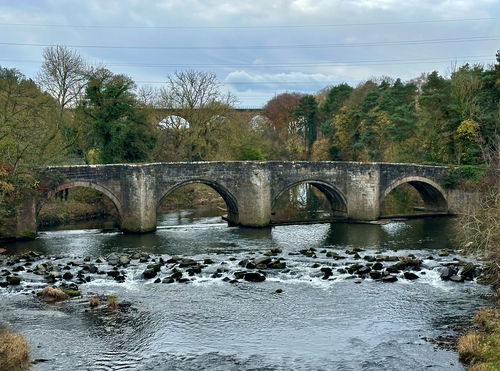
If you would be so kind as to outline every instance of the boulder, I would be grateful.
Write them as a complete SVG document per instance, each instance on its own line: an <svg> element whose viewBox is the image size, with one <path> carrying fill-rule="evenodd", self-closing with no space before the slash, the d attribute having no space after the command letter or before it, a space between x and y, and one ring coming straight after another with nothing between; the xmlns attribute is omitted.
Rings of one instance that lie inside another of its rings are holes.
<svg viewBox="0 0 500 371"><path fill-rule="evenodd" d="M382 278L382 282L394 282L398 280L396 276L391 275L387 275Z"/></svg>
<svg viewBox="0 0 500 371"><path fill-rule="evenodd" d="M401 267L397 264L395 264L393 265L385 268L387 272L395 274L400 273L400 271Z"/></svg>
<svg viewBox="0 0 500 371"><path fill-rule="evenodd" d="M112 254L108 256L107 260L108 264L113 265L117 265L119 261L118 255L117 257L115 254Z"/></svg>
<svg viewBox="0 0 500 371"><path fill-rule="evenodd" d="M120 272L116 270L110 270L112 271L108 271L107 274L109 276L115 278L120 275Z"/></svg>
<svg viewBox="0 0 500 371"><path fill-rule="evenodd" d="M194 276L196 274L200 274L202 271L202 269L204 266L197 264L199 265L189 267L187 270L186 270L189 276Z"/></svg>
<svg viewBox="0 0 500 371"><path fill-rule="evenodd" d="M463 267L460 273L461 276L466 280L473 280L477 275L476 270L476 266L472 263L466 263Z"/></svg>
<svg viewBox="0 0 500 371"><path fill-rule="evenodd" d="M461 275L455 274L451 276L450 276L449 280L456 282L464 282L464 278Z"/></svg>
<svg viewBox="0 0 500 371"><path fill-rule="evenodd" d="M73 274L72 273L68 271L69 272L65 272L62 277L63 279L67 280L71 280L73 278Z"/></svg>
<svg viewBox="0 0 500 371"><path fill-rule="evenodd" d="M120 282L124 282L125 280L125 276L124 276L120 274L121 275L116 276L114 279L115 281Z"/></svg>
<svg viewBox="0 0 500 371"><path fill-rule="evenodd" d="M21 282L21 277L15 276L10 276L6 277L6 282L10 285L19 285Z"/></svg>
<svg viewBox="0 0 500 371"><path fill-rule="evenodd" d="M404 278L408 279L409 280L415 280L419 278L420 277L416 274L408 271L405 271L404 274Z"/></svg>
<svg viewBox="0 0 500 371"><path fill-rule="evenodd" d="M333 274L332 268L328 267L323 267L319 270L324 273L324 276L321 278L324 280L325 280L332 276Z"/></svg>
<svg viewBox="0 0 500 371"><path fill-rule="evenodd" d="M381 262L377 262L375 263L371 266L372 270L381 270L385 267L384 266Z"/></svg>
<svg viewBox="0 0 500 371"><path fill-rule="evenodd" d="M175 269L173 269L170 278L177 280L181 279L183 274L182 272Z"/></svg>
<svg viewBox="0 0 500 371"><path fill-rule="evenodd" d="M382 273L379 271L371 271L370 273L370 277L375 280L378 279L380 279L382 277Z"/></svg>
<svg viewBox="0 0 500 371"><path fill-rule="evenodd" d="M441 272L440 276L442 280L448 280L459 271L458 270L456 267L452 266L447 266L449 267L444 267L441 271Z"/></svg>
<svg viewBox="0 0 500 371"><path fill-rule="evenodd" d="M251 282L260 282L265 281L266 277L262 274L258 272L248 272L244 274L244 280Z"/></svg>
<svg viewBox="0 0 500 371"><path fill-rule="evenodd" d="M159 264L150 264L145 267L148 269L152 269L157 273L161 271L161 265Z"/></svg>
<svg viewBox="0 0 500 371"><path fill-rule="evenodd" d="M147 268L143 273L143 277L146 279L150 279L155 277L157 273L157 271L153 269L149 268ZM109 272L108 273L109 275Z"/></svg>
<svg viewBox="0 0 500 371"><path fill-rule="evenodd" d="M246 262L248 263L244 266L248 269L254 269L256 268L256 264L253 262Z"/></svg>
<svg viewBox="0 0 500 371"><path fill-rule="evenodd" d="M315 254L315 250L311 249L304 249L299 251L300 253L301 254L307 257L313 257L317 256Z"/></svg>
<svg viewBox="0 0 500 371"><path fill-rule="evenodd" d="M129 264L130 262L130 260L128 256L125 256L123 255L119 257L119 264L123 266L125 266Z"/></svg>
<svg viewBox="0 0 500 371"><path fill-rule="evenodd" d="M253 260L253 262L256 266L259 265L265 265L269 264L272 260L272 258L268 256L263 256L265 257L260 257Z"/></svg>
<svg viewBox="0 0 500 371"><path fill-rule="evenodd" d="M371 269L370 267L366 266L362 266L362 267L358 269L356 273L360 275L364 275L370 273Z"/></svg>
<svg viewBox="0 0 500 371"><path fill-rule="evenodd" d="M286 267L286 263L278 260L274 261L273 261L267 265L268 268L273 269L285 269Z"/></svg>
<svg viewBox="0 0 500 371"><path fill-rule="evenodd" d="M182 258L181 260L180 258L179 268L184 268L196 265L199 263L196 260L188 258Z"/></svg>

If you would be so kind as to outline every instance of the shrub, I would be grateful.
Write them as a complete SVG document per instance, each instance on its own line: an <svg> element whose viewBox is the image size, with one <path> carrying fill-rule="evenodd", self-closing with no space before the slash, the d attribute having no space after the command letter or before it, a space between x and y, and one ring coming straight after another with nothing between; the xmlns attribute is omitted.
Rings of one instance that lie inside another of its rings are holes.
<svg viewBox="0 0 500 371"><path fill-rule="evenodd" d="M112 309L116 309L118 306L118 300L116 296L109 296L107 300L107 306Z"/></svg>
<svg viewBox="0 0 500 371"><path fill-rule="evenodd" d="M29 352L27 340L21 335L13 332L7 329L0 329L0 368L3 370L12 370L14 371L27 369Z"/></svg>
<svg viewBox="0 0 500 371"><path fill-rule="evenodd" d="M91 297L90 299L89 297L89 305L91 308L95 308L95 307L99 306L100 302L99 298L95 297Z"/></svg>
<svg viewBox="0 0 500 371"><path fill-rule="evenodd" d="M472 363L476 358L480 347L481 337L478 333L474 332L470 332L463 336L458 340L457 348L460 360L465 363Z"/></svg>
<svg viewBox="0 0 500 371"><path fill-rule="evenodd" d="M47 302L54 302L68 299L70 297L65 292L60 289L52 287L53 286L47 286L39 292L37 294L38 297L43 300Z"/></svg>

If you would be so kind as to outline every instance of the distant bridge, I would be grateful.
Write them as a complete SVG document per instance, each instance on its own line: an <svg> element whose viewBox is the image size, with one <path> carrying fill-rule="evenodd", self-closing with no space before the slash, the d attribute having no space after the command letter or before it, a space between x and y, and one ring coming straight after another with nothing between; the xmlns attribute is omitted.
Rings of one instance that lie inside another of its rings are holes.
<svg viewBox="0 0 500 371"><path fill-rule="evenodd" d="M459 189L444 189L443 180L448 168L444 167L409 164L344 162L261 162L244 161L236 162L153 163L145 164L87 165L51 167L38 170L45 188L35 196L26 199L18 208L17 237L34 236L36 232L36 217L43 204L56 193L72 187L87 187L100 191L114 203L120 217L121 229L126 232L144 233L156 230L157 209L162 199L178 188L191 183L204 183L219 193L226 203L228 212L227 219L231 224L248 227L264 227L270 225L273 208L279 196L292 187L305 183L311 184L321 191L330 202L332 216L353 220L371 221L379 218L382 201L395 188L403 184L410 184L419 192L424 202L424 211L439 213L456 213L476 195L472 192Z"/></svg>

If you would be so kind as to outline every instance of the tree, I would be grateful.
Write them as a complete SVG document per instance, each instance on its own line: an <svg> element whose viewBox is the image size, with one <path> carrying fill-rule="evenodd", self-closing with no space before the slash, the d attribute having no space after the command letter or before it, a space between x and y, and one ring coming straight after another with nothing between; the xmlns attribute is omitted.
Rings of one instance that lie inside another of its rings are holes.
<svg viewBox="0 0 500 371"><path fill-rule="evenodd" d="M235 102L235 98L231 95L222 93L215 74L196 71L186 71L177 73L168 77L167 87L160 92L160 108L167 113L168 117L166 130L160 135L163 144L155 156L160 160L166 160L165 156L169 149L164 146L171 144L178 159L192 161L208 160L217 150L224 125L231 120L234 113L232 106Z"/></svg>
<svg viewBox="0 0 500 371"><path fill-rule="evenodd" d="M115 75L108 70L102 69L90 80L86 88L84 97L81 101L78 108L79 118L85 126L86 136L85 148L87 153L92 150L97 151L99 162L104 163L139 162L148 160L150 155L156 144L156 139L150 126L144 107L137 99L133 91L135 84L130 78L124 75Z"/></svg>
<svg viewBox="0 0 500 371"><path fill-rule="evenodd" d="M299 130L303 133L304 139L304 145L307 151L308 157L310 157L312 146L317 138L317 102L314 96L310 95L307 95L300 98L298 104L293 112L293 117L295 121L299 123L301 129Z"/></svg>
<svg viewBox="0 0 500 371"><path fill-rule="evenodd" d="M62 45L49 47L44 49L43 54L44 61L40 71L37 76L37 82L42 88L59 102L60 114L68 107L76 104L78 100L83 94L88 78L88 68L83 59L77 52Z"/></svg>
<svg viewBox="0 0 500 371"><path fill-rule="evenodd" d="M64 162L66 144L56 124L57 118L57 102L51 97L40 90L32 80L28 79L16 69L0 68L0 235L12 236L13 220L12 216L18 203L26 192L31 192L39 185L33 173L32 168L38 166L50 164L59 164Z"/></svg>
<svg viewBox="0 0 500 371"><path fill-rule="evenodd" d="M331 87L328 91L326 95L325 101L321 104L319 110L321 114L324 118L330 118L337 113L354 89L346 83L343 83L336 86Z"/></svg>
<svg viewBox="0 0 500 371"><path fill-rule="evenodd" d="M293 113L298 104L300 99L304 95L299 93L284 93L276 96L266 103L262 110L262 114L270 120L275 131L280 135L286 136L289 132L293 132L295 127L294 122Z"/></svg>
<svg viewBox="0 0 500 371"><path fill-rule="evenodd" d="M16 69L0 68L0 163L7 163L16 168L20 166L36 166L50 162L57 163L63 155L65 144L56 123L55 113L57 109L57 103L48 95L41 92L33 81L27 78Z"/></svg>

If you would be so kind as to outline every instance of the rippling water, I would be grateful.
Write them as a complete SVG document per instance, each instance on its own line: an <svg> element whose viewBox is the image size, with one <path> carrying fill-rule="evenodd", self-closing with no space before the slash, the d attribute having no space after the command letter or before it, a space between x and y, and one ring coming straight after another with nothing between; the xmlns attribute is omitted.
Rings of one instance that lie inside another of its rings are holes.
<svg viewBox="0 0 500 371"><path fill-rule="evenodd" d="M452 261L459 256L436 257L437 249L453 248L451 227L454 220L445 218L413 220L382 225L350 224L324 224L278 227L260 230L229 228L217 218L194 215L188 211L162 215L157 233L146 235L124 235L120 233L85 229L43 232L36 241L7 246L10 254L15 247L17 253L33 250L65 261L87 256L94 258L111 253L126 254L140 251L164 256L181 255L197 259L211 258L215 262L187 284L162 284L143 279L141 274L147 264L133 264L125 269L126 279L122 284L104 276L79 286L85 297L50 305L38 301L30 292L45 284L34 281L25 284L21 290L0 289L0 321L25 335L30 341L32 358L48 360L35 365L35 370L68 370L72 369L133 370L371 370L462 370L455 351L436 347L421 338L456 335L456 328L467 323L474 310L485 302L489 289L474 282L457 283L440 280L437 265ZM342 266L354 261L351 256L345 261L335 261L318 252L323 249L340 253L355 247L364 249L363 254L403 255L410 252L423 259L426 266L416 281L399 280L393 283L383 283L367 279L358 284L346 274L336 273L328 280L324 280L318 266ZM230 273L239 270L238 261L255 257L273 248L280 248L289 270L270 272L263 283L240 282L232 284L210 277L216 269L222 267ZM87 295L114 295L127 304L114 311L100 310L88 311ZM295 255L299 250L312 247L318 250L317 258ZM430 255L436 256L433 260L425 259Z"/></svg>

